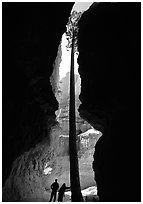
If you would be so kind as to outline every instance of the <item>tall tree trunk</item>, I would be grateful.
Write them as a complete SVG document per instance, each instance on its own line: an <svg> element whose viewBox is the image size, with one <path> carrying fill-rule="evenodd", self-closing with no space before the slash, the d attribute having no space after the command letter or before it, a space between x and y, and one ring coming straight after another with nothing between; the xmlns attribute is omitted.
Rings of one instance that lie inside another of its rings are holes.
<svg viewBox="0 0 143 204"><path fill-rule="evenodd" d="M71 192L71 201L74 202L79 202L83 201L80 184L79 174L78 161L77 151L76 142L76 132L75 113L75 90L74 71L74 27L73 30L72 46L71 55L71 61L70 80L70 95L69 114L69 144L70 162L70 174Z"/></svg>

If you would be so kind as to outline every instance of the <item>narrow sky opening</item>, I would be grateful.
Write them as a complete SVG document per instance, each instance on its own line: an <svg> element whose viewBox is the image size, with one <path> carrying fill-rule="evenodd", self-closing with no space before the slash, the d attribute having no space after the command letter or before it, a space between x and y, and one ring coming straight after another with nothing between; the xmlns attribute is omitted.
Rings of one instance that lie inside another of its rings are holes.
<svg viewBox="0 0 143 204"><path fill-rule="evenodd" d="M62 37L61 47L62 53L62 60L60 64L59 70L60 80L64 77L65 77L67 72L70 72L71 55L71 48L66 49L68 48L66 46L68 43L68 41L66 37L66 36L65 32ZM75 59L74 63L75 62L74 66L75 70L75 74L78 74L78 66L77 61L78 53L75 53Z"/></svg>
<svg viewBox="0 0 143 204"><path fill-rule="evenodd" d="M89 8L93 2L76 2L73 7L71 13L74 11L82 12L88 10L86 9L90 9Z"/></svg>
<svg viewBox="0 0 143 204"><path fill-rule="evenodd" d="M68 41L66 37L66 36L65 32L62 37L61 45L62 55L62 59L60 64L59 71L60 80L64 77L66 76L67 72L70 72L71 54L71 48L68 48L67 50ZM85 11L90 7L93 2L76 2L73 7L71 11L71 13L74 11L80 12L84 12ZM74 67L75 74L78 74L78 65L77 61L78 53L79 52L75 53L74 62L75 62Z"/></svg>

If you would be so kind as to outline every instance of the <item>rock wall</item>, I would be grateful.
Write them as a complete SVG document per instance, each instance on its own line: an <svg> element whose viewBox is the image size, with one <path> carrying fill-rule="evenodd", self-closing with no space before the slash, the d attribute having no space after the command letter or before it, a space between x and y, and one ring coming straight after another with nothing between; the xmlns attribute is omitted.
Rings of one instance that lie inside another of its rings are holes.
<svg viewBox="0 0 143 204"><path fill-rule="evenodd" d="M64 181L69 185L69 137L67 136L60 135L61 128L58 124L57 126L52 127L50 135L50 142L45 138L44 140L28 151L25 152L20 156L13 162L12 169L3 189L3 201L9 202L22 201L48 201L50 193L50 186L54 179L57 178L61 185ZM91 162L88 161L92 159L95 144L101 135L99 134L87 131L79 135L77 142L78 153L80 166L80 172L82 189L90 185L93 185L93 176L88 174L93 173L91 166ZM87 168L88 170L87 175L83 176L82 174L86 174ZM85 177L88 177L88 183L85 179Z"/></svg>
<svg viewBox="0 0 143 204"><path fill-rule="evenodd" d="M96 143L100 137L101 137L102 133L95 131L97 130L90 129L89 130L82 133L78 135L77 136L77 149L79 158L87 151L93 149ZM59 143L60 155L63 156L68 156L69 154L69 135L63 135L61 134L59 138Z"/></svg>
<svg viewBox="0 0 143 204"><path fill-rule="evenodd" d="M97 183L98 194L101 201L115 201L113 202L122 201L127 202L136 201L140 201L141 197L140 180L140 138L140 65L140 41L141 3L126 3L103 3L93 4L90 9L83 14L79 22L78 48L79 52L78 62L79 64L79 71L81 78L81 92L80 99L82 103L80 106L80 115L90 123L96 129L101 131L103 135L98 141L96 145L94 156L93 168L95 172L95 179Z"/></svg>
<svg viewBox="0 0 143 204"><path fill-rule="evenodd" d="M53 64L56 58L58 49L62 35L66 29L66 25L73 3L54 3L50 2L44 3L9 3L3 2L2 6L3 10L3 138L2 143L3 149L3 161L2 165L3 175L3 186L11 170L13 161L25 152L29 151L33 147L40 142L45 139L50 143L49 133L52 126L56 124L56 119L55 112L58 108L58 103L53 93L49 78L53 70Z"/></svg>
<svg viewBox="0 0 143 204"><path fill-rule="evenodd" d="M56 176L61 174L64 162L63 158L56 160L57 155L61 155L58 146L57 136L51 140L50 133L51 128L57 124L55 116L55 112L58 108L58 104L52 91L50 79L53 69L53 64L55 60L62 35L65 31L65 26L67 22L73 3L15 3L5 3L2 4L3 10L3 121L2 157L3 189L3 199L6 201L15 201L27 197L39 197L43 195L45 187L49 188L50 184ZM79 25L79 56L78 58L81 81L81 91L80 100L82 103L79 108L81 117L86 120L96 129L101 131L103 135L97 142L93 165L98 189L98 193L101 201L140 201L140 3L99 3L92 6L90 10L86 11L81 18ZM45 175L40 173L44 168L48 168L49 160L44 162L42 155L49 151L47 158L51 158L53 165L57 166L54 173L52 177L45 179ZM61 131L56 129L54 135L59 135ZM44 140L46 149L42 148L42 142ZM21 175L19 181L19 172Z"/></svg>
<svg viewBox="0 0 143 204"><path fill-rule="evenodd" d="M52 181L57 175L61 173L62 164L59 163L58 159L62 154L63 148L64 147L59 145L59 141L60 129L59 125L52 127L50 133L50 143L49 145L49 140L46 138L41 142L37 144L34 148L32 148L28 151L25 152L20 156L13 162L12 169L3 189L3 201L11 201L9 202L16 201L24 201L25 199L30 202L30 199L44 199L44 195L46 192L45 188L50 190L50 186Z"/></svg>

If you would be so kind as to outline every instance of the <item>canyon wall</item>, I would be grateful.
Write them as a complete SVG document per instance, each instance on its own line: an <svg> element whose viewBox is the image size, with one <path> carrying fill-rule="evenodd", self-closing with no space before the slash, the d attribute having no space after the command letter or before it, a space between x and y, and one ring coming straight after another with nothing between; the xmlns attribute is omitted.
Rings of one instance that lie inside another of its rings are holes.
<svg viewBox="0 0 143 204"><path fill-rule="evenodd" d="M83 14L79 22L78 48L79 52L78 62L79 64L79 71L81 78L81 92L80 99L82 104L80 106L80 115L88 121L96 129L100 130L104 135L98 140L95 149L93 167L95 174L95 179L97 183L98 194L101 201L125 201L131 202L132 201L140 201L141 190L140 187L140 158L141 160L140 144L141 140L140 131L141 126L140 121L140 63L140 36L141 10L140 3L126 3L103 3L93 4L90 9Z"/></svg>
<svg viewBox="0 0 143 204"><path fill-rule="evenodd" d="M58 108L58 103L52 91L52 88L49 80L53 70L53 64L56 58L59 44L60 44L61 38L66 29L66 24L72 8L73 3L53 3L49 2L45 3L2 3L3 15L3 132L2 145L3 149L2 156L2 160L3 186L12 168L13 161L25 152L28 151L43 140L46 140L49 145L50 143L50 138L49 133L52 127L57 123L56 120L55 112Z"/></svg>
<svg viewBox="0 0 143 204"><path fill-rule="evenodd" d="M67 153L60 149L60 145L58 137L62 132L56 120L55 110L58 110L58 104L51 87L50 79L53 69L53 64L56 58L62 35L65 31L68 19L73 3L49 3L3 3L3 109L2 165L3 183L3 200L8 201L17 201L29 197L44 197L45 192L45 188L49 188L56 176L60 176L63 169L63 158L57 160L57 157ZM90 9L83 14L79 23L79 36L78 34L79 54L78 61L81 80L81 91L80 98L81 104L79 108L80 116L94 127L103 133L96 145L93 165L100 201L140 201L140 3L101 3L97 4L93 4ZM85 123L80 128L82 133L90 128ZM82 138L83 146L88 148L86 139ZM50 177L50 171L54 171L53 177ZM49 171L49 175L42 173Z"/></svg>

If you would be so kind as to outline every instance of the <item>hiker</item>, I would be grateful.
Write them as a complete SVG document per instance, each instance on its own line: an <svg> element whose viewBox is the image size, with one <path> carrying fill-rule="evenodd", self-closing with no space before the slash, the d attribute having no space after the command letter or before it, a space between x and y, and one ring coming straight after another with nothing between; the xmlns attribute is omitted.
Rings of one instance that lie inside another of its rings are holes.
<svg viewBox="0 0 143 204"><path fill-rule="evenodd" d="M51 202L53 197L54 197L54 201L53 199L54 203L56 201L56 197L57 191L59 187L59 185L57 181L57 180L56 178L54 183L52 183L51 188L52 190L50 200L49 202Z"/></svg>
<svg viewBox="0 0 143 204"><path fill-rule="evenodd" d="M66 189L70 189L70 187L66 187L66 184L64 183L59 190L58 197L58 202L62 202L63 200L64 194Z"/></svg>

